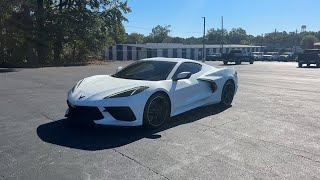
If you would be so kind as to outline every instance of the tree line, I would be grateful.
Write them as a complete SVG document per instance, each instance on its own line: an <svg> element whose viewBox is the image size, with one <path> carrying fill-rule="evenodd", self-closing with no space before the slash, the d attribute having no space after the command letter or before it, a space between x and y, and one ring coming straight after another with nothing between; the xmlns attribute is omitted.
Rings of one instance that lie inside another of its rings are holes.
<svg viewBox="0 0 320 180"><path fill-rule="evenodd" d="M239 27L240 28L233 28L229 31L225 29L221 29L211 28L207 30L205 38L205 44L236 44L249 45L266 46L270 49L280 49L291 48L294 46L300 46L305 49L309 48L313 48L313 44L320 39L320 31L316 32L309 31L307 32L301 32L297 33L293 31L289 32L284 31L280 32L276 31L263 34L255 36L248 34L243 28ZM149 35L145 36L142 34L136 33L126 34L125 43L172 43L195 44L202 44L203 38L201 37L191 37L187 38L175 37L170 36L170 25L164 26L159 25L154 27Z"/></svg>
<svg viewBox="0 0 320 180"><path fill-rule="evenodd" d="M124 43L169 43L202 44L202 37L193 37L183 38L170 36L171 26L163 26L159 25L153 28L149 35L145 35L137 33L126 33L123 23L129 20L124 16L131 11L126 0L0 0L0 64L7 64L37 66L49 64L59 65L88 60L101 57L101 52L107 47L115 44ZM270 32L263 35L254 36L249 34L243 28L234 28L230 30L231 31L212 28L207 31L205 39L206 44L236 44L261 45L276 48L281 48L292 47L296 44L306 48L311 48L313 43L320 39L320 32L301 32L296 34L295 32Z"/></svg>
<svg viewBox="0 0 320 180"><path fill-rule="evenodd" d="M127 1L115 0L18 0L0 0L0 64L29 64L35 66L49 64L63 64L76 61L84 61L91 57L101 54L101 50L109 45L125 41L125 30L122 22L127 20L124 15L132 10L127 6Z"/></svg>

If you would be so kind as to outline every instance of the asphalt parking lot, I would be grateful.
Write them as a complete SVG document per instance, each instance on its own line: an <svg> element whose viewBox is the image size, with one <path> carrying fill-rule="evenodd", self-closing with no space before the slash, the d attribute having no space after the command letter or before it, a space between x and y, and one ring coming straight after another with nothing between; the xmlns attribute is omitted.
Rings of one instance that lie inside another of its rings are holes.
<svg viewBox="0 0 320 180"><path fill-rule="evenodd" d="M109 128L104 127L92 128L74 127L67 125L64 115L67 106L65 102L67 91L79 80L90 75L114 73L117 66L123 66L129 63L114 62L106 65L97 65L73 67L55 67L32 69L26 69L0 70L0 179L168 179L307 179L320 179L320 69L312 68L297 68L297 63L257 62L252 65L245 64L234 66L238 72L240 86L232 107L225 110L210 106L196 109L173 118L162 128L157 130L147 130L139 128ZM218 67L232 67L230 66L220 66L221 62L207 62Z"/></svg>

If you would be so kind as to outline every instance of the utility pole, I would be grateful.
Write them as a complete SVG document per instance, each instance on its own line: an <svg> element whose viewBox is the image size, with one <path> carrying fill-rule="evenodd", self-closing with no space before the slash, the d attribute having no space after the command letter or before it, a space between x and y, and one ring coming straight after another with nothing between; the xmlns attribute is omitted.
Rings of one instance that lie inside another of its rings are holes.
<svg viewBox="0 0 320 180"><path fill-rule="evenodd" d="M203 18L203 26L204 24L203 31L203 41L202 56L202 60L204 63L205 59L205 17L201 17Z"/></svg>
<svg viewBox="0 0 320 180"><path fill-rule="evenodd" d="M260 52L262 52L263 43L264 39L264 35L263 32L261 37L262 37L261 43Z"/></svg>
<svg viewBox="0 0 320 180"><path fill-rule="evenodd" d="M296 54L297 48L297 43L296 45L297 41L297 29L296 29L294 41L294 54Z"/></svg>
<svg viewBox="0 0 320 180"><path fill-rule="evenodd" d="M276 38L276 28L274 32L273 45L273 50L275 50L275 46L276 42L275 44Z"/></svg>
<svg viewBox="0 0 320 180"><path fill-rule="evenodd" d="M224 29L223 20L223 16L221 17L221 21L222 25L221 23L222 27L222 34L221 47L221 54L223 54L223 50L224 40Z"/></svg>

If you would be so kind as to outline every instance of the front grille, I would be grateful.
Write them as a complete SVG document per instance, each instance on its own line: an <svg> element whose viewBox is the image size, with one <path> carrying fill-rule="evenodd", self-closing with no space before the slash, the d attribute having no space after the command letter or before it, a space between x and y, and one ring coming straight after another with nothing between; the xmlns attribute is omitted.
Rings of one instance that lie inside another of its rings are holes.
<svg viewBox="0 0 320 180"><path fill-rule="evenodd" d="M136 120L136 118L130 107L105 107L105 111L109 112L115 119L125 121L132 121Z"/></svg>
<svg viewBox="0 0 320 180"><path fill-rule="evenodd" d="M104 117L100 111L97 107L79 106L71 106L69 102L67 102L69 107L69 110L68 117L78 121L90 121L103 119Z"/></svg>

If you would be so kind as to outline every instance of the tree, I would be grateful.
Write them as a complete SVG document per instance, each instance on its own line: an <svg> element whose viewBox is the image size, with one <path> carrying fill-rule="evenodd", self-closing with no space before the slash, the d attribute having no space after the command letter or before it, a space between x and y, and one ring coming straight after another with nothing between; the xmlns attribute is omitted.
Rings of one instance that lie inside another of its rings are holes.
<svg viewBox="0 0 320 180"><path fill-rule="evenodd" d="M242 45L249 45L250 44L248 40L241 40L240 43Z"/></svg>
<svg viewBox="0 0 320 180"><path fill-rule="evenodd" d="M216 29L212 28L207 31L206 39L207 37L207 43L210 44L223 44L221 43L225 44L227 43L227 39L228 33L226 29L223 30L223 33L221 29Z"/></svg>
<svg viewBox="0 0 320 180"><path fill-rule="evenodd" d="M246 41L248 40L248 36L245 30L241 28L232 28L230 32L229 30L228 37L228 42L232 44L240 44L241 40L246 40Z"/></svg>
<svg viewBox="0 0 320 180"><path fill-rule="evenodd" d="M201 44L202 42L202 37L197 38L192 36L193 37L187 38L184 40L184 44Z"/></svg>
<svg viewBox="0 0 320 180"><path fill-rule="evenodd" d="M31 15L35 8L34 5L27 1L11 0L13 1L0 1L0 59L0 63L7 63L11 62L17 64L15 63L25 62L26 60L31 61L33 52L33 33L34 29L33 24L33 19Z"/></svg>
<svg viewBox="0 0 320 180"><path fill-rule="evenodd" d="M169 40L167 40L171 43L184 43L185 39L180 37L169 37Z"/></svg>
<svg viewBox="0 0 320 180"><path fill-rule="evenodd" d="M318 39L319 41L320 37L320 32L319 30L316 34L316 36Z"/></svg>
<svg viewBox="0 0 320 180"><path fill-rule="evenodd" d="M157 26L153 28L151 33L150 34L147 38L147 41L150 42L150 41L156 43L160 43L164 42L170 38L169 33L172 31L168 28L172 27L169 25L165 26L157 25Z"/></svg>
<svg viewBox="0 0 320 180"><path fill-rule="evenodd" d="M136 33L132 33L128 35L127 36L126 40L125 42L129 44L140 44L144 43L145 39L145 36L142 34Z"/></svg>
<svg viewBox="0 0 320 180"><path fill-rule="evenodd" d="M314 43L318 41L317 37L313 35L307 35L303 37L301 41L301 47L305 49L309 49L314 47Z"/></svg>
<svg viewBox="0 0 320 180"><path fill-rule="evenodd" d="M70 61L80 61L88 59L89 56L100 54L101 50L107 46L116 43L123 43L125 39L125 30L121 22L128 20L123 15L132 11L127 5L127 1L117 0L92 0L88 1L84 0L23 0L0 1L0 61L13 64L21 64L26 61L36 64L45 64L50 63L61 64Z"/></svg>

